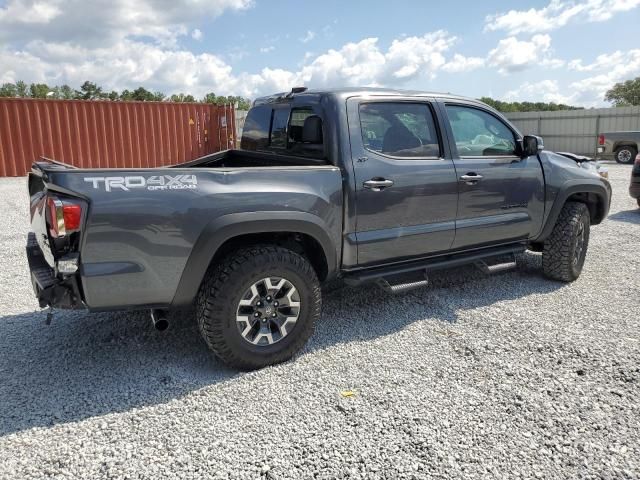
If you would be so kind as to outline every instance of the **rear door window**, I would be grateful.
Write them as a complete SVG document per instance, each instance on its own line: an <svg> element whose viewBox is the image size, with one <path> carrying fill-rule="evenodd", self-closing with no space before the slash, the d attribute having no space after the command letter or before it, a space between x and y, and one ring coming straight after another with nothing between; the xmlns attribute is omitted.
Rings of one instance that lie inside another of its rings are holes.
<svg viewBox="0 0 640 480"><path fill-rule="evenodd" d="M365 148L384 155L402 158L437 158L441 156L441 151L433 114L429 106L423 103L393 102L372 102L360 104L360 118L362 137Z"/></svg>

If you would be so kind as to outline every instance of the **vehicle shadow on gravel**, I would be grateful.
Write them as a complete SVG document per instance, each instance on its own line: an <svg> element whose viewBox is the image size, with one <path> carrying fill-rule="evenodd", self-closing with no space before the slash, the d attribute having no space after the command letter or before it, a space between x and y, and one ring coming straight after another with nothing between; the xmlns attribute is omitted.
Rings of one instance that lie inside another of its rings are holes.
<svg viewBox="0 0 640 480"><path fill-rule="evenodd" d="M165 332L155 332L147 312L92 314L58 311L49 327L44 324L45 313L39 312L0 317L0 436L27 429L77 421L114 412L121 412L151 404L167 402L197 389L230 379L240 374L227 368L213 357L200 337L192 317L185 314L172 317L171 329Z"/></svg>
<svg viewBox="0 0 640 480"><path fill-rule="evenodd" d="M44 325L45 313L39 312L0 317L0 436L35 427L46 427L167 402L203 387L225 382L245 374L227 368L213 357L199 336L192 313L174 314L169 331L155 332L147 313L108 313L91 315L81 312L57 312L50 327ZM473 267L438 273L431 286L398 296L385 294L375 286L329 290L325 294L323 315L312 338L302 354L340 343L366 340L391 334L421 320L451 323L457 320L459 312L533 294L544 294L561 288L563 284L546 280L541 276L541 255L526 254L521 257L517 271L488 278Z"/></svg>
<svg viewBox="0 0 640 480"><path fill-rule="evenodd" d="M635 224L640 224L640 208L635 208L635 209L624 211L620 211L607 217L610 220L625 222Z"/></svg>
<svg viewBox="0 0 640 480"><path fill-rule="evenodd" d="M394 333L417 321L432 320L448 324L456 323L462 311L471 310L500 302L522 298L530 295L551 293L565 287L564 283L549 280L542 276L542 255L528 252L518 256L518 265L512 272L488 276L473 266L464 267L438 272L431 277L429 286L398 295L387 294L374 285L360 288L335 289L325 296L322 317L307 350L321 349L334 344L355 341L364 341Z"/></svg>

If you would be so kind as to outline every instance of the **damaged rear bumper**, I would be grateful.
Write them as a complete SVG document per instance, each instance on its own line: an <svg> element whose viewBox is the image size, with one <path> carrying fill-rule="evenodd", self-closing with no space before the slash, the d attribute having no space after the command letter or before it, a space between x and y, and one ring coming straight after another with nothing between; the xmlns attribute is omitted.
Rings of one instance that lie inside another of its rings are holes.
<svg viewBox="0 0 640 480"><path fill-rule="evenodd" d="M65 276L61 275L57 275L55 271L47 262L33 232L30 232L27 239L26 251L33 289L41 308L48 307L46 306L64 309L72 309L85 308L81 296L76 275Z"/></svg>

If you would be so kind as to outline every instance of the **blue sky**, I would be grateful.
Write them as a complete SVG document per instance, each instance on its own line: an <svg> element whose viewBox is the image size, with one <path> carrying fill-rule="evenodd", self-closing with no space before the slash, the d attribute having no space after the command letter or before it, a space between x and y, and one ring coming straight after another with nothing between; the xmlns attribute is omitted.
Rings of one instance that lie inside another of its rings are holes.
<svg viewBox="0 0 640 480"><path fill-rule="evenodd" d="M640 42L630 26L640 24L640 0L588 0L581 2L557 0L521 2L428 2L412 1L380 2L253 0L144 0L133 2L122 0L92 2L88 0L0 0L0 82L20 80L75 85L91 79L112 90L142 86L167 93L187 92L199 96L209 91L253 97L303 84L313 87L351 85L373 85L452 92L478 97L487 95L498 99L555 101L587 106L603 106L603 94L613 83L640 75Z"/></svg>

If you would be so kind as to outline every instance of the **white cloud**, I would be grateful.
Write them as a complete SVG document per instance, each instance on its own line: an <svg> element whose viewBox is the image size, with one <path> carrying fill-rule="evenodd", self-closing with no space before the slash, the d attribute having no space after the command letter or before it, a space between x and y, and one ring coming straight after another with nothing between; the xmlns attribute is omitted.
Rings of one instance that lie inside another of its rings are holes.
<svg viewBox="0 0 640 480"><path fill-rule="evenodd" d="M503 30L512 35L523 33L534 33L547 32L564 26L571 21L599 22L609 20L617 13L632 10L640 5L640 0L588 0L580 2L557 0L551 0L547 6L539 9L532 8L528 10L514 10L487 16L485 20L485 31L492 31Z"/></svg>
<svg viewBox="0 0 640 480"><path fill-rule="evenodd" d="M625 60L625 54L621 51L614 51L616 52L599 55L592 64L584 65L582 59L573 60L569 62L568 67L571 70L582 72L600 71L607 70L619 64Z"/></svg>
<svg viewBox="0 0 640 480"><path fill-rule="evenodd" d="M252 4L252 0L138 0L134 2L129 0L113 0L100 2L99 6L86 0L8 0L4 7L0 7L0 40L12 44L17 44L35 39L51 42L75 42L90 46L107 46L132 36L150 38L155 41L167 44L173 44L178 37L189 33L188 24L206 18L214 18L229 10L239 10L249 8Z"/></svg>
<svg viewBox="0 0 640 480"><path fill-rule="evenodd" d="M300 41L303 43L307 43L315 38L316 34L314 31L308 30L304 36L300 38Z"/></svg>
<svg viewBox="0 0 640 480"><path fill-rule="evenodd" d="M451 60L442 67L442 71L443 70L450 73L455 73L468 72L482 67L485 63L485 59L480 57L466 57L462 55L456 53Z"/></svg>
<svg viewBox="0 0 640 480"><path fill-rule="evenodd" d="M340 49L331 49L321 54L306 56L301 66L294 70L266 68L258 72L235 72L227 61L218 55L198 54L163 44L146 42L139 39L125 38L104 47L82 46L78 43L33 40L19 49L0 48L0 82L20 80L58 84L66 83L76 87L89 78L109 90L120 90L143 85L149 89L162 91L166 94L186 92L199 96L210 90L220 94L235 94L253 97L257 95L287 90L294 86L305 85L313 87L344 85L382 85L398 87L415 78L431 78L442 70L454 72L480 67L482 59L454 55L449 66L446 57L456 38L443 31L438 31L418 37L395 39L387 49L382 48L375 37L345 44ZM263 53L272 48L264 46Z"/></svg>
<svg viewBox="0 0 640 480"><path fill-rule="evenodd" d="M560 92L560 88L556 80L546 80L536 81L535 83L525 82L516 89L508 91L502 98L507 101L532 101L551 102L560 104L572 104L577 95L564 95Z"/></svg>
<svg viewBox="0 0 640 480"><path fill-rule="evenodd" d="M259 49L260 53L267 53L271 52L275 50L275 47L273 46L268 46L266 47L262 47Z"/></svg>
<svg viewBox="0 0 640 480"><path fill-rule="evenodd" d="M510 37L500 40L496 48L492 49L489 53L487 59L487 64L498 69L499 72L504 74L523 70L544 63L548 66L558 66L560 61L549 58L551 51L551 37L546 34L539 34L533 36L530 41L519 40L515 37Z"/></svg>
<svg viewBox="0 0 640 480"><path fill-rule="evenodd" d="M192 31L191 36L194 40L200 40L203 38L203 34L202 31L196 28Z"/></svg>
<svg viewBox="0 0 640 480"><path fill-rule="evenodd" d="M386 67L389 74L398 79L407 79L415 77L424 72L432 77L446 62L444 55L456 41L455 37L442 30L419 37L412 36L393 41L386 55Z"/></svg>
<svg viewBox="0 0 640 480"><path fill-rule="evenodd" d="M568 63L573 70L584 72L601 71L599 74L571 82L563 91L556 80L545 80L534 82L525 82L517 88L509 91L502 97L506 100L515 101L539 101L560 103L593 107L603 105L605 93L616 83L632 78L640 74L640 49L636 49L626 52L614 52L610 54L598 56L594 62L584 66L581 60L575 60Z"/></svg>
<svg viewBox="0 0 640 480"><path fill-rule="evenodd" d="M603 60L604 56L599 56L594 63L586 66L582 66L582 71L588 71L599 70L603 72L597 75L570 83L570 89L577 92L579 97L583 103L590 106L598 104L602 102L605 94L614 84L634 77L640 75L640 49L634 49L624 53L620 52L615 52L610 56L619 60L615 63Z"/></svg>

